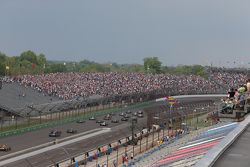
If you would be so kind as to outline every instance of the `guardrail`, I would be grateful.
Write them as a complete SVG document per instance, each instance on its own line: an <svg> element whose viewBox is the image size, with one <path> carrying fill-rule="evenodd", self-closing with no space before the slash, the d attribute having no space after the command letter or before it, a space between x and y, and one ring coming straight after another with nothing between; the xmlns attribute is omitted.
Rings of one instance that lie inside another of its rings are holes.
<svg viewBox="0 0 250 167"><path fill-rule="evenodd" d="M173 97L177 99L190 98L205 98L210 97L217 98L226 97L229 95L223 94L208 94L204 95L186 95L172 96ZM165 101L166 99L166 97L162 97L164 98L159 98L155 100L156 102L161 101Z"/></svg>

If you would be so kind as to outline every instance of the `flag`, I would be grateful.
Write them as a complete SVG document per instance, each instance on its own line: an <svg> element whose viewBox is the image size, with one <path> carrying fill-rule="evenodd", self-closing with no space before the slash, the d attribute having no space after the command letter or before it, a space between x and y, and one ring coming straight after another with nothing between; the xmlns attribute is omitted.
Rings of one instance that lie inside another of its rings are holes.
<svg viewBox="0 0 250 167"><path fill-rule="evenodd" d="M167 102L171 105L175 104L177 101L178 100L173 97L169 96L167 96L166 99Z"/></svg>

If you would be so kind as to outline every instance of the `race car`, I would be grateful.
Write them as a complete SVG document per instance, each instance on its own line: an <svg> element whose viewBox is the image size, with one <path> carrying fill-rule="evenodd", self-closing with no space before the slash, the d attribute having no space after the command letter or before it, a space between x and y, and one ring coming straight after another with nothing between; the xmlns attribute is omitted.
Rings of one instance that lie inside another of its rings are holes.
<svg viewBox="0 0 250 167"><path fill-rule="evenodd" d="M49 134L49 137L60 137L61 135L61 131L56 130L52 130Z"/></svg>
<svg viewBox="0 0 250 167"><path fill-rule="evenodd" d="M121 121L128 121L128 118L123 117L122 119L121 117Z"/></svg>
<svg viewBox="0 0 250 167"><path fill-rule="evenodd" d="M88 119L90 120L95 120L97 119L93 116Z"/></svg>
<svg viewBox="0 0 250 167"><path fill-rule="evenodd" d="M118 115L123 116L125 115L125 114L123 112Z"/></svg>
<svg viewBox="0 0 250 167"><path fill-rule="evenodd" d="M10 151L11 149L11 147L6 144L0 144L0 151Z"/></svg>
<svg viewBox="0 0 250 167"><path fill-rule="evenodd" d="M112 119L111 122L114 123L118 123L120 122L116 119Z"/></svg>
<svg viewBox="0 0 250 167"><path fill-rule="evenodd" d="M130 118L130 117L127 113L126 115L125 113L124 118Z"/></svg>
<svg viewBox="0 0 250 167"><path fill-rule="evenodd" d="M107 126L109 125L105 122L103 122L99 124L101 125L99 126Z"/></svg>
<svg viewBox="0 0 250 167"><path fill-rule="evenodd" d="M96 120L96 123L103 123L105 121L100 120Z"/></svg>
<svg viewBox="0 0 250 167"><path fill-rule="evenodd" d="M126 114L131 114L132 113L129 109L127 112L126 110Z"/></svg>
<svg viewBox="0 0 250 167"><path fill-rule="evenodd" d="M109 114L105 116L104 119L105 120L110 120L111 119L111 115Z"/></svg>
<svg viewBox="0 0 250 167"><path fill-rule="evenodd" d="M85 120L79 119L81 120L77 120L77 123L85 123Z"/></svg>
<svg viewBox="0 0 250 167"><path fill-rule="evenodd" d="M143 114L138 114L137 117L139 118L143 118Z"/></svg>
<svg viewBox="0 0 250 167"><path fill-rule="evenodd" d="M77 133L77 130L76 130L72 128L71 129L67 129L67 131L65 132L73 134Z"/></svg>

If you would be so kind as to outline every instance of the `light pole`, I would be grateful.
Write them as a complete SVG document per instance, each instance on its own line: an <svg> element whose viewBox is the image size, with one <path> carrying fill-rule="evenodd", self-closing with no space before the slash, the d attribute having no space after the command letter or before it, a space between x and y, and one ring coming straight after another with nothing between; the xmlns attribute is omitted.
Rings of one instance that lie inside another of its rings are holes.
<svg viewBox="0 0 250 167"><path fill-rule="evenodd" d="M15 127L17 130L17 116L15 116Z"/></svg>
<svg viewBox="0 0 250 167"><path fill-rule="evenodd" d="M155 120L156 120L155 124L159 126L159 122L160 118L159 119L159 114L158 112L158 116L153 117L154 119ZM158 141L159 139L159 130L158 132ZM153 127L153 129L154 129L154 128Z"/></svg>
<svg viewBox="0 0 250 167"><path fill-rule="evenodd" d="M193 127L194 125L194 114L196 113L196 109L194 109L193 112L192 125Z"/></svg>
<svg viewBox="0 0 250 167"><path fill-rule="evenodd" d="M142 136L143 134L141 130L140 135L140 154L141 152L141 146Z"/></svg>
<svg viewBox="0 0 250 167"><path fill-rule="evenodd" d="M120 145L121 144L120 139L117 143L117 149L116 160L116 164L118 167L118 161L119 151L118 153Z"/></svg>
<svg viewBox="0 0 250 167"><path fill-rule="evenodd" d="M106 162L107 161L106 165L108 166L109 157L109 153L106 153L106 158L107 158Z"/></svg>

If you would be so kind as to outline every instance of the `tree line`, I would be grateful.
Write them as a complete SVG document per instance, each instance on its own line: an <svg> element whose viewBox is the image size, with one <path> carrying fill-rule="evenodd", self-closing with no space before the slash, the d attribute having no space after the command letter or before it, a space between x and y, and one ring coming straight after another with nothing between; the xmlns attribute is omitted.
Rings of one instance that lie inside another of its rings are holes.
<svg viewBox="0 0 250 167"><path fill-rule="evenodd" d="M23 52L18 56L8 56L0 51L0 76L9 75L16 76L14 75L33 74L41 74L61 72L141 72L155 74L165 73L178 74L192 74L196 75L205 76L205 67L198 65L181 65L173 67L167 66L163 66L161 61L156 57L147 57L143 59L144 63L142 64L128 64L106 63L99 63L92 61L87 60L83 60L79 62L75 62L53 61L47 60L46 56L43 53L37 54L34 52L30 50Z"/></svg>

